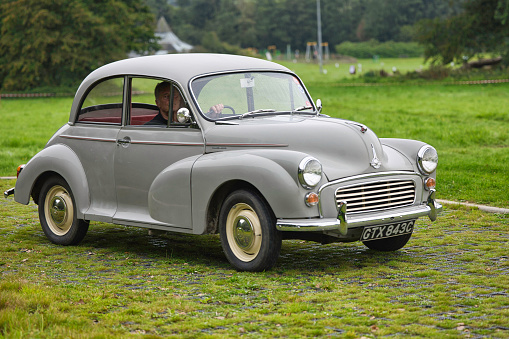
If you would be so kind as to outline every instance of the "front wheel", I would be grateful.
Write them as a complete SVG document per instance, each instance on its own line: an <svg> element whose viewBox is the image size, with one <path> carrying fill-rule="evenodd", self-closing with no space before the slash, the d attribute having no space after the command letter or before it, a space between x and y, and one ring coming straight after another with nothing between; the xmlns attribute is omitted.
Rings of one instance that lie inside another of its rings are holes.
<svg viewBox="0 0 509 339"><path fill-rule="evenodd" d="M225 254L230 263L239 271L263 271L272 268L278 259L282 241L282 236L275 226L275 219L265 201L256 194L250 191L244 190L240 190L234 192L227 197L221 209L219 219L219 228L222 247Z"/></svg>
<svg viewBox="0 0 509 339"><path fill-rule="evenodd" d="M410 234L405 234L394 237L387 238L363 242L364 245L373 250L388 252L389 251L395 251L400 249L405 246L411 237L412 233L408 233Z"/></svg>
<svg viewBox="0 0 509 339"><path fill-rule="evenodd" d="M59 177L52 177L43 184L39 198L38 207L39 217L42 228L48 239L53 243L61 245L76 245L82 240L88 231L89 223L83 220L77 219L76 211L76 207L73 195L66 181Z"/></svg>

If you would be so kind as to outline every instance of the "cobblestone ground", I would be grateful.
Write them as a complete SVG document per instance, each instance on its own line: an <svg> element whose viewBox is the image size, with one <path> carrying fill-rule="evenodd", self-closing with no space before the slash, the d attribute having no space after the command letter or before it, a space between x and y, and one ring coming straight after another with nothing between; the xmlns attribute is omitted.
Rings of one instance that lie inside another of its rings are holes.
<svg viewBox="0 0 509 339"><path fill-rule="evenodd" d="M190 337L287 337L329 336L350 338L395 337L509 338L509 216L484 213L459 207L447 207L436 223L418 220L414 234L406 247L397 252L379 253L369 250L360 243L322 245L303 241L285 241L276 267L268 273L239 273L231 269L224 256L217 236L165 235L157 237L148 235L146 230L106 224L93 224L81 246L63 247L50 244L42 233L37 218L35 205L25 206L16 204L11 200L0 200L0 329L0 335L8 337L18 332L2 320L9 310L9 303L2 302L9 283L22 281L48 293L51 302L27 313L47 312L55 308L68 315L82 320L86 326L69 331L75 336L92 336L85 329L91 324L115 335L151 335L155 336L180 335ZM48 337L47 332L43 332L36 337ZM20 303L21 309L30 303Z"/></svg>

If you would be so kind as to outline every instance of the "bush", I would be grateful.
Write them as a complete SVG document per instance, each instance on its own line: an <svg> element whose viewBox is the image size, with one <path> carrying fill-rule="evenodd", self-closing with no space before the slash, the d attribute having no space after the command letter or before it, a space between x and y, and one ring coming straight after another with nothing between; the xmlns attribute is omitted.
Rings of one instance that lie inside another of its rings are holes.
<svg viewBox="0 0 509 339"><path fill-rule="evenodd" d="M381 43L375 40L371 40L366 42L357 42L357 43L346 41L335 47L338 54L351 56L353 57L366 59L367 58L371 58L376 55L380 57L388 58L407 57L419 57L423 55L424 49L415 42L398 42L390 41Z"/></svg>

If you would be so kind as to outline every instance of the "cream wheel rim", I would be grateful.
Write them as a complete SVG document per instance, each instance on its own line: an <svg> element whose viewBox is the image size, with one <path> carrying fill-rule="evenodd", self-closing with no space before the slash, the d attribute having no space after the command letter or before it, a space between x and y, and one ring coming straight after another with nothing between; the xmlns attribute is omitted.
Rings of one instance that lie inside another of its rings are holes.
<svg viewBox="0 0 509 339"><path fill-rule="evenodd" d="M68 233L72 225L74 210L72 200L66 189L61 186L56 185L49 190L46 196L44 204L46 223L50 229L55 235L62 236Z"/></svg>
<svg viewBox="0 0 509 339"><path fill-rule="evenodd" d="M229 246L235 256L240 260L244 262L248 262L254 260L260 251L262 240L262 233L260 221L255 211L248 205L244 203L241 203L234 205L228 214L226 224L226 233Z"/></svg>

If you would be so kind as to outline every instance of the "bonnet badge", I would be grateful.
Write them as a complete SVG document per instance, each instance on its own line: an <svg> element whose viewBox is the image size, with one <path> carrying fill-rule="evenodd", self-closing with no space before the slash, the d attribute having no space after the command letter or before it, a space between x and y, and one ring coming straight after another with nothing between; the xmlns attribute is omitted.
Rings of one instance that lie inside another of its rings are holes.
<svg viewBox="0 0 509 339"><path fill-rule="evenodd" d="M371 148L373 153L373 157L370 163L371 166L375 169L376 169L380 168L382 164L380 160L378 158L373 144L371 144Z"/></svg>

